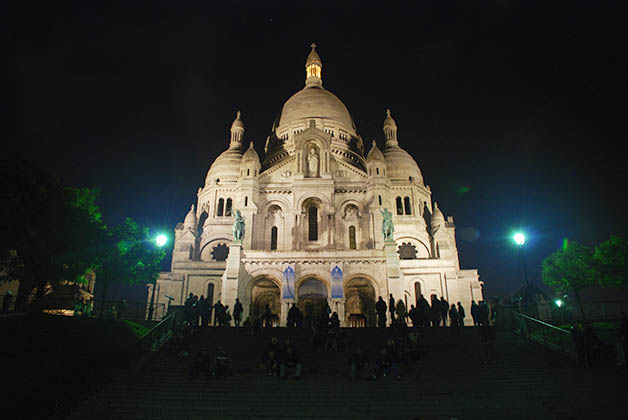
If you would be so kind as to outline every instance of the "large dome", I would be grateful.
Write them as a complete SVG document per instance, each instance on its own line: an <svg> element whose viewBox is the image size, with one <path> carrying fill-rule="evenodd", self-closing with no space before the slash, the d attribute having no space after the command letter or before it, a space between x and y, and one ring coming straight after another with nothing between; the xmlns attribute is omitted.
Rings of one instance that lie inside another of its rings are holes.
<svg viewBox="0 0 628 420"><path fill-rule="evenodd" d="M277 128L281 128L285 126L289 126L296 122L301 122L305 120L313 118L332 121L346 129L351 131L355 131L355 126L347 108L339 98L329 91L321 87L306 87L296 93L286 101L283 107L278 121Z"/></svg>

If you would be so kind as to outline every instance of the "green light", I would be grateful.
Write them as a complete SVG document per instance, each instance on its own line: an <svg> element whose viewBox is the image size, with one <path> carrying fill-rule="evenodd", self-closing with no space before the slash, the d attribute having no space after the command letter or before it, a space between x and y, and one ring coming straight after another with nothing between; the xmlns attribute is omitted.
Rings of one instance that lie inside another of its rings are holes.
<svg viewBox="0 0 628 420"><path fill-rule="evenodd" d="M166 244L168 240L167 236L163 234L159 234L155 239L157 246L162 247Z"/></svg>
<svg viewBox="0 0 628 420"><path fill-rule="evenodd" d="M561 308L562 307L564 303L562 299L557 299L556 298L555 303L557 306L557 307Z"/></svg>
<svg viewBox="0 0 628 420"><path fill-rule="evenodd" d="M516 233L513 237L514 240L517 245L522 246L525 242L525 235L522 233Z"/></svg>

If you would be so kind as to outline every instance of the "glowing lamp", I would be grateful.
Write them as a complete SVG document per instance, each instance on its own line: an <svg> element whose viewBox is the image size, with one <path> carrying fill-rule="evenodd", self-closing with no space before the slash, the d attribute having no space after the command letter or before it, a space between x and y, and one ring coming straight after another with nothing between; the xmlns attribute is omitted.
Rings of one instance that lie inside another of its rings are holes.
<svg viewBox="0 0 628 420"><path fill-rule="evenodd" d="M162 247L166 244L168 240L167 236L163 234L159 234L155 239L155 244L156 242L157 246Z"/></svg>
<svg viewBox="0 0 628 420"><path fill-rule="evenodd" d="M561 308L562 307L564 303L562 299L557 299L556 298L555 303L557 306L557 307Z"/></svg>
<svg viewBox="0 0 628 420"><path fill-rule="evenodd" d="M522 233L516 233L513 237L514 240L517 245L522 246L525 242L525 235Z"/></svg>

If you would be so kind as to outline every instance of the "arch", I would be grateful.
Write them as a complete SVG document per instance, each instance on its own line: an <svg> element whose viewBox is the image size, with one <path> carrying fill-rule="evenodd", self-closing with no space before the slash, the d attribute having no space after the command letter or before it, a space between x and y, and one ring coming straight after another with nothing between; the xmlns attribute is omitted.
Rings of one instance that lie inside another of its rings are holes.
<svg viewBox="0 0 628 420"><path fill-rule="evenodd" d="M411 215L412 213L411 203L410 198L409 196L405 196L404 199L404 206L405 214L407 215Z"/></svg>
<svg viewBox="0 0 628 420"><path fill-rule="evenodd" d="M271 229L271 233L270 250L272 251L277 249L278 229L277 226L273 226Z"/></svg>
<svg viewBox="0 0 628 420"><path fill-rule="evenodd" d="M331 207L331 202L327 196L317 191L308 191L307 195L304 195L298 199L297 203L296 208L300 209L304 209L307 205L308 202L318 202L321 209L325 207Z"/></svg>
<svg viewBox="0 0 628 420"><path fill-rule="evenodd" d="M218 201L218 205L216 211L216 216L223 216L224 212L224 199L222 198L221 197Z"/></svg>
<svg viewBox="0 0 628 420"><path fill-rule="evenodd" d="M416 249L417 254L416 255L416 259L427 259L431 257L430 247L422 240L415 237L406 235L407 236L401 236L396 239L397 249L405 243L409 243L413 245Z"/></svg>
<svg viewBox="0 0 628 420"><path fill-rule="evenodd" d="M396 214L399 215L403 215L403 207L402 198L399 196L397 196L396 199Z"/></svg>
<svg viewBox="0 0 628 420"><path fill-rule="evenodd" d="M300 309L306 316L319 314L323 306L327 304L329 296L329 290L326 283L317 277L315 276L306 276L299 281L295 286L297 300L297 304Z"/></svg>
<svg viewBox="0 0 628 420"><path fill-rule="evenodd" d="M367 277L358 275L354 275L344 284L345 306L345 310L347 325L355 327L362 326L375 326L375 315L376 291L372 281Z"/></svg>
<svg viewBox="0 0 628 420"><path fill-rule="evenodd" d="M353 249L353 250L357 249L356 234L356 230L355 226L351 225L349 228L349 249Z"/></svg>
<svg viewBox="0 0 628 420"><path fill-rule="evenodd" d="M231 216L232 214L232 200L231 198L227 198L226 202L224 215L227 216Z"/></svg>
<svg viewBox="0 0 628 420"><path fill-rule="evenodd" d="M227 238L216 238L209 241L202 245L199 252L199 258L203 261L217 261L212 256L213 248L220 244L227 246L233 242Z"/></svg>
<svg viewBox="0 0 628 420"><path fill-rule="evenodd" d="M252 279L249 286L250 300L251 303L249 313L251 320L255 320L262 317L265 310L266 305L270 306L273 320L273 325L278 325L281 310L280 293L280 283L275 278L263 275Z"/></svg>

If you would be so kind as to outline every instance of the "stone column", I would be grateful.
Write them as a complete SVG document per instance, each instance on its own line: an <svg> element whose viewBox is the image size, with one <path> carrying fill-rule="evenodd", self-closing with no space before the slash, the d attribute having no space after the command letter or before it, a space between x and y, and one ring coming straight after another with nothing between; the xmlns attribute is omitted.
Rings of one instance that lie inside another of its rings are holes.
<svg viewBox="0 0 628 420"><path fill-rule="evenodd" d="M386 260L387 285L389 294L393 294L395 301L402 299L404 294L402 282L399 258L397 252L397 246L395 240L388 240L384 242L384 252Z"/></svg>
<svg viewBox="0 0 628 420"><path fill-rule="evenodd" d="M226 268L222 280L222 285L221 302L225 305L229 305L232 309L236 298L238 295L238 285L241 262L242 244L229 244L229 254L226 263Z"/></svg>
<svg viewBox="0 0 628 420"><path fill-rule="evenodd" d="M346 298L331 298L330 301L330 307L332 308L332 312L336 312L339 318L341 327L346 327L346 319L345 306Z"/></svg>

